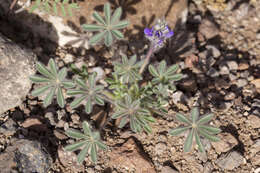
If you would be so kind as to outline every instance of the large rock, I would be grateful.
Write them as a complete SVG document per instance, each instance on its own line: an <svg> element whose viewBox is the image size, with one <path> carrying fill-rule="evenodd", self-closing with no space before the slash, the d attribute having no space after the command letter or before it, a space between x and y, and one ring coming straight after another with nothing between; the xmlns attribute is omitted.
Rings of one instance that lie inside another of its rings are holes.
<svg viewBox="0 0 260 173"><path fill-rule="evenodd" d="M29 91L31 87L31 83L29 79L29 76L35 73L34 65L36 58L34 54L28 50L21 48L11 41L6 38L0 34L0 92L0 114L4 113L4 112L21 104L23 100Z"/></svg>
<svg viewBox="0 0 260 173"><path fill-rule="evenodd" d="M135 139L130 138L121 146L113 149L112 152L109 152L108 155L110 158L110 162L109 160L108 165L113 168L113 167L117 169L120 173L120 170L127 170L127 172L146 173L154 173L156 172L153 166L149 161L149 160L142 155L140 150L134 140Z"/></svg>
<svg viewBox="0 0 260 173"><path fill-rule="evenodd" d="M243 164L245 160L243 156L239 153L235 151L232 152L227 155L223 155L219 158L217 160L217 165L221 168L225 170L233 170L242 164Z"/></svg>
<svg viewBox="0 0 260 173"><path fill-rule="evenodd" d="M11 145L6 148L5 152L1 153L0 156L0 167L1 173L8 173L13 172L15 168L19 170L19 172L24 173L30 173L34 172L41 173L46 173L51 166L52 162L52 159L50 155L43 146L39 142L35 141L31 141L23 139L17 139Z"/></svg>

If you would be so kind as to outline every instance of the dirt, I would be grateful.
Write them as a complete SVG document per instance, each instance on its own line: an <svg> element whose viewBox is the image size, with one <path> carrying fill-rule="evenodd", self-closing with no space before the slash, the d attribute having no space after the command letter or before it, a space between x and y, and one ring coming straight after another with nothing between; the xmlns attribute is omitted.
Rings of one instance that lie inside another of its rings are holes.
<svg viewBox="0 0 260 173"><path fill-rule="evenodd" d="M117 59L120 51L129 54L137 53L140 57L144 57L147 51L148 43L142 35L144 27L152 26L155 19L164 15L169 24L175 33L174 37L168 42L166 47L162 49L152 58L151 63L155 64L164 59L170 64L178 63L186 77L181 81L177 83L178 94L171 95L168 108L168 116L161 116L155 115L157 122L152 124L153 134L142 133L138 134L132 133L129 127L120 130L115 125L115 121L104 122L111 114L109 106L100 107L96 105L92 114L87 115L81 107L72 111L68 105L61 110L55 102L47 108L42 108L40 99L33 97L29 94L21 105L8 111L0 116L0 154L12 145L12 138L24 138L38 141L46 147L52 158L53 164L48 173L72 173L76 172L101 173L121 173L134 172L139 173L168 172L195 173L199 172L208 173L226 172L231 173L257 173L260 167L260 91L260 63L257 36L258 32L253 24L253 18L259 20L259 4L252 1L237 2L236 13L242 12L245 7L252 9L242 20L251 23L238 29L234 25L240 23L229 7L235 3L223 1L208 1L204 0L199 3L179 1L121 0L109 0L113 9L121 5L124 11L123 18L129 20L132 24L123 32L127 36L124 41L116 43L111 49L103 48L99 46L87 50L80 48L60 47L42 38L35 36L24 28L20 28L4 17L0 15L0 23L6 25L0 28L0 32L17 43L27 47L37 54L38 60L46 63L49 58L53 57L60 67L67 66L74 62L78 65L86 64L90 70L96 67L102 67L107 75L111 74L113 60ZM215 116L211 124L221 129L220 142L212 143L206 140L202 141L206 149L206 154L199 153L197 146L193 145L191 152L183 153L183 146L186 134L175 137L169 136L168 130L183 125L175 120L175 113L180 112L187 115L194 105L199 105L202 113L213 112ZM73 141L64 135L64 130L71 128L80 129L82 120L87 120L96 130L105 125L105 129L101 133L103 141L110 147L106 152L100 151L97 164L93 164L87 157L82 165L77 165L75 153L65 152L62 148ZM102 6L107 0L94 1L84 0L79 2L81 8L73 17L64 19L64 23L72 27L79 28L82 23L92 23L92 10L102 11ZM237 35L244 37L236 43ZM190 13L185 17L185 10ZM181 21L186 24L177 23Z"/></svg>

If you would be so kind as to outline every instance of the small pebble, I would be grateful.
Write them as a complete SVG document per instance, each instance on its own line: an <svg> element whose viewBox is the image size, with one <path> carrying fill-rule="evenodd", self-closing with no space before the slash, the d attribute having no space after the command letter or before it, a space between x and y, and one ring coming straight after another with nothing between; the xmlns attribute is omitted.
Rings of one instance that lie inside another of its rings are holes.
<svg viewBox="0 0 260 173"><path fill-rule="evenodd" d="M208 50L209 52L210 50L214 58L218 58L221 54L221 51L220 53L219 48L218 50L215 46L211 45L207 45L206 47Z"/></svg>
<svg viewBox="0 0 260 173"><path fill-rule="evenodd" d="M228 67L224 65L220 65L219 69L220 67L220 74L223 75L229 74L229 68Z"/></svg>
<svg viewBox="0 0 260 173"><path fill-rule="evenodd" d="M235 94L236 93L230 92L226 95L225 94L224 100L229 101L229 100L233 100L236 96Z"/></svg>
<svg viewBox="0 0 260 173"><path fill-rule="evenodd" d="M238 88L246 86L248 83L246 79L238 79L236 83Z"/></svg>
<svg viewBox="0 0 260 173"><path fill-rule="evenodd" d="M235 71L238 69L238 65L236 61L228 61L227 64L230 70Z"/></svg>

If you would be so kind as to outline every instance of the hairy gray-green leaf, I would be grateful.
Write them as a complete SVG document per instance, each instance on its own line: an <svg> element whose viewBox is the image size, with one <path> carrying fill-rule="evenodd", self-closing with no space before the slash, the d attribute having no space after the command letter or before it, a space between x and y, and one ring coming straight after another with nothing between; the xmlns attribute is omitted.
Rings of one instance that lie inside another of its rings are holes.
<svg viewBox="0 0 260 173"><path fill-rule="evenodd" d="M204 146L203 146L201 142L200 137L201 136L211 141L215 142L221 140L214 134L217 134L221 132L221 130L215 127L204 125L207 123L213 118L213 114L208 114L199 119L199 109L196 107L191 110L191 120L187 119L184 115L177 113L176 118L177 116L177 120L181 121L183 123L187 125L185 126L170 130L169 134L174 136L179 134L185 131L190 130L190 132L185 140L184 149L185 152L190 151L192 144L193 138L195 138L195 140L198 146L200 152L205 152Z"/></svg>
<svg viewBox="0 0 260 173"><path fill-rule="evenodd" d="M97 160L97 153L98 149L105 150L107 149L107 147L100 139L100 137L99 132L92 132L90 127L88 123L85 121L84 121L82 126L83 128L83 133L75 130L70 130L66 131L66 134L70 137L81 140L73 144L71 144L65 147L65 150L70 151L74 151L82 149L79 154L78 153L77 159L79 163L82 163L87 155L91 155L90 156L92 162L96 162Z"/></svg>
<svg viewBox="0 0 260 173"><path fill-rule="evenodd" d="M149 111L142 107L139 100L132 100L131 96L127 95L126 95L123 100L118 100L120 101L116 102L116 110L114 114L112 116L113 119L122 118L119 126L121 128L125 126L128 121L130 122L130 127L132 131L137 132L141 132L143 128L146 132L151 133L151 128L149 125L149 123L153 121L153 117L152 119L151 114Z"/></svg>
<svg viewBox="0 0 260 173"><path fill-rule="evenodd" d="M62 91L63 88L70 88L74 87L74 84L70 81L66 79L67 72L67 68L61 68L63 69L59 70L54 60L50 59L47 67L42 64L43 63L38 63L36 64L36 68L39 72L41 75L30 76L31 81L35 83L40 83L46 86L44 86L40 88L33 91L32 90L32 95L34 96L38 96L48 91L49 91L45 99L44 100L44 106L47 107L52 101L55 96L60 107L64 107L65 103L65 99L63 94Z"/></svg>
<svg viewBox="0 0 260 173"><path fill-rule="evenodd" d="M67 12L71 17L72 15L72 9L77 9L80 7L76 4L78 3L71 3L67 0L36 0L36 3L30 8L29 12L32 12L37 9L41 10L47 13L47 14L51 14L53 13L57 15L58 13L58 8L60 9L63 16L66 16Z"/></svg>
<svg viewBox="0 0 260 173"><path fill-rule="evenodd" d="M103 40L105 45L108 47L111 46L114 41L114 39L121 39L123 38L123 34L118 29L122 29L128 26L128 21L120 21L120 19L122 12L122 8L120 7L115 10L112 17L111 16L111 10L110 5L111 4L108 3L104 4L104 13L105 19L104 19L96 12L93 13L93 16L95 20L96 20L98 24L96 25L92 25L86 24L82 25L83 29L87 31L93 32L97 31L99 33L96 33L91 39L90 37L89 44L94 45Z"/></svg>
<svg viewBox="0 0 260 173"><path fill-rule="evenodd" d="M88 114L92 112L92 108L94 104L103 105L104 105L103 97L102 93L104 88L102 85L96 85L96 79L95 81L96 76L95 74L91 74L86 82L84 79L76 78L76 80L77 88L68 90L67 94L75 97L74 101L72 102L70 106L73 108L75 108L82 104L84 100L86 101L85 108L85 110Z"/></svg>

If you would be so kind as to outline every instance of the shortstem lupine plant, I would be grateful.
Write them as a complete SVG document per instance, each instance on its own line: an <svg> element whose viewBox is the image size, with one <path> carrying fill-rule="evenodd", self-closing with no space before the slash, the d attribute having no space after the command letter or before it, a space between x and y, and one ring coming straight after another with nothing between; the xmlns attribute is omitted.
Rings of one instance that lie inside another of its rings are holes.
<svg viewBox="0 0 260 173"><path fill-rule="evenodd" d="M142 73L148 64L153 53L157 51L163 47L165 43L166 39L167 39L173 36L174 32L171 30L169 28L166 21L163 19L158 19L156 24L150 29L151 28L145 28L144 31L145 36L150 42L150 46L144 62L139 72L140 73Z"/></svg>
<svg viewBox="0 0 260 173"><path fill-rule="evenodd" d="M150 47L145 59L140 61L136 55L130 56L122 55L121 61L117 62L113 62L113 72L109 77L105 79L108 85L104 86L96 77L96 73L88 73L87 67L83 67L79 69L74 65L71 66L71 71L75 74L72 80L67 79L67 72L66 68L59 69L54 60L50 59L48 66L38 63L36 67L41 75L30 76L30 79L35 83L40 83L42 87L33 91L31 94L37 96L44 93L50 89L44 102L43 106L47 106L52 103L52 99L56 98L59 106L64 107L67 105L65 96L75 98L69 105L72 109L77 107L82 104L85 105L85 112L90 115L93 109L96 104L100 106L108 104L113 105L108 107L113 110L109 112L106 124L112 119L117 119L119 123L119 128L129 128L134 132L142 132L151 133L152 131L150 124L156 121L154 117L155 113L166 117L168 112L166 108L169 103L169 98L170 94L176 91L175 83L182 79L183 75L177 72L179 68L177 64L168 66L164 59L156 66L150 64L148 70L152 78L145 79L142 74L148 64L151 57L154 53L164 46L167 39L173 36L173 31L170 30L165 20L159 20L151 29L147 28L144 31L146 38L150 40ZM119 6L112 14L109 3L104 4L105 20L96 12L92 15L99 24L85 24L83 27L89 31L99 32L90 39L90 43L104 42L106 46L111 46L114 38L119 39L123 38L123 34L118 30L124 28L128 25L128 21L120 21L122 10ZM66 134L70 137L78 141L64 148L68 151L74 151L81 150L78 155L78 162L83 162L88 154L92 161L96 163L98 149L105 150L107 149L106 145L101 141L100 133L106 125L102 125L99 131L92 129L88 122L82 122L83 132L72 129L67 130ZM184 150L189 152L194 136L200 148L200 151L205 151L200 141L200 137L209 139L216 142L217 137L213 136L221 131L219 129L206 125L213 116L211 115L199 119L198 109L193 109L191 120L180 114L177 114L177 119L187 124L187 126L169 131L171 135L176 135L186 130L191 129L191 133L185 143Z"/></svg>

